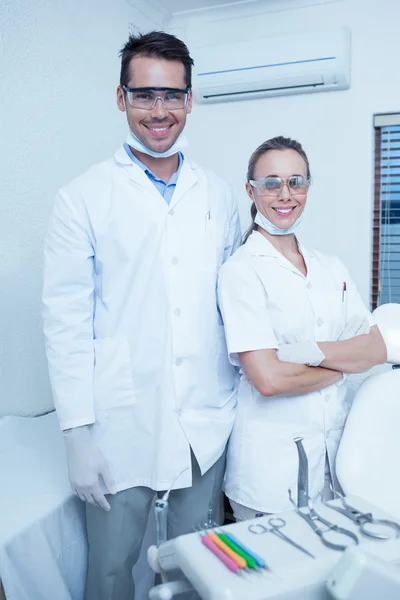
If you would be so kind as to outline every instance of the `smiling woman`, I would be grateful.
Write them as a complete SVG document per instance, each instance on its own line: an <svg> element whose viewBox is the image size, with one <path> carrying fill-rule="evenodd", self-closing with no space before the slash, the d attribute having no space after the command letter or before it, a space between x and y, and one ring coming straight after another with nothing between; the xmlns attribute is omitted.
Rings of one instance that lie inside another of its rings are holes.
<svg viewBox="0 0 400 600"><path fill-rule="evenodd" d="M300 144L294 140L278 137L265 142L254 151L249 161L247 176L246 190L249 196L253 201L251 212L253 223L245 236L245 242L250 234L260 226L272 235L285 235L299 225L306 202L308 189L311 183L311 176L308 158ZM282 173L286 170L287 176L282 178L275 173L278 169Z"/></svg>
<svg viewBox="0 0 400 600"><path fill-rule="evenodd" d="M303 215L311 179L308 159L300 143L287 138L279 137L267 141L254 151L249 162L246 190L252 202L253 223L246 236L245 243L221 268L219 276L219 302L224 321L230 362L241 368L242 376L238 394L238 413L229 445L225 490L232 503L236 519L249 518L260 512L280 512L291 508L287 489L297 489L297 453L293 438L301 436L309 459L309 482L312 499L329 492L329 484L335 479L334 466L337 449L348 412L347 387L344 374L364 371L386 360L386 347L371 315L362 302L348 272L337 258L306 248L294 234Z"/></svg>

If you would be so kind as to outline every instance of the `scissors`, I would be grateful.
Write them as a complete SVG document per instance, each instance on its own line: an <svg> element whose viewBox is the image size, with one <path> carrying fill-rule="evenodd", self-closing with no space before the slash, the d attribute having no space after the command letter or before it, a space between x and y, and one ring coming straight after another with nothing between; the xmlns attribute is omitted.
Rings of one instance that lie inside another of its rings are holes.
<svg viewBox="0 0 400 600"><path fill-rule="evenodd" d="M249 525L248 529L251 533L256 534L273 533L278 537L285 541L302 552L315 559L315 556L306 549L284 534L281 530L286 524L285 519L272 517L267 521L271 528L268 528L261 524L253 524Z"/></svg>
<svg viewBox="0 0 400 600"><path fill-rule="evenodd" d="M339 492L330 487L335 497L339 497L343 506L335 506L328 503L322 498L323 503L331 509L337 511L350 519L360 527L360 531L367 536L377 539L385 540L393 537L389 534L376 532L373 526L379 526L388 527L394 530L398 538L400 534L400 525L393 521L386 519L375 519L371 513L364 513L348 504L343 495Z"/></svg>

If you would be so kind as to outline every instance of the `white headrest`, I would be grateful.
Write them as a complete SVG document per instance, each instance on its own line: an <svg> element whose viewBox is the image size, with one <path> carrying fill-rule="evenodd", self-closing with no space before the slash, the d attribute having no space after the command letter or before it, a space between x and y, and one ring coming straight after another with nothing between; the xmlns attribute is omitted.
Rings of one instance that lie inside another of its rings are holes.
<svg viewBox="0 0 400 600"><path fill-rule="evenodd" d="M385 304L382 304L373 311L373 315L387 347L387 363L394 364L400 364L400 304L396 303L389 303Z"/></svg>

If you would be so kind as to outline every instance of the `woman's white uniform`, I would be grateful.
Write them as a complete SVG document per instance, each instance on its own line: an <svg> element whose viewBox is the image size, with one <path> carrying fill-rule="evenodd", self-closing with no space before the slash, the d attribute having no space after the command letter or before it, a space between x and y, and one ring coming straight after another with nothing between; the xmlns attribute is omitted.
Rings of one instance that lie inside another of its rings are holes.
<svg viewBox="0 0 400 600"><path fill-rule="evenodd" d="M175 486L181 488L191 486L191 448L204 474L223 453L234 421L236 401L235 369L228 362L223 325L217 308L216 287L218 268L240 243L239 223L235 199L229 186L211 172L202 169L185 158L171 202L167 204L142 169L132 162L122 146L112 158L95 166L60 191L56 199L45 243L44 318L47 353L55 403L62 430L91 423L91 432L109 464L118 491L139 485L158 490L167 489L178 473L187 467Z"/></svg>
<svg viewBox="0 0 400 600"><path fill-rule="evenodd" d="M364 305L346 269L337 258L299 246L307 267L307 276L302 275L260 232L254 231L248 240L221 268L219 279L219 301L223 316L230 359L233 364L239 365L237 353L262 349L276 349L279 344L289 344L305 340L324 341L337 341L347 321L354 315L365 316L371 326L375 322ZM324 487L325 457L327 453L332 470L343 428L349 409L346 379L315 392L301 395L280 395L265 398L242 376L239 389L237 418L229 444L225 491L228 497L239 504L265 512L276 512L291 508L288 497L289 487L296 499L297 488L298 456L293 437L302 436L309 463L310 496L315 499Z"/></svg>

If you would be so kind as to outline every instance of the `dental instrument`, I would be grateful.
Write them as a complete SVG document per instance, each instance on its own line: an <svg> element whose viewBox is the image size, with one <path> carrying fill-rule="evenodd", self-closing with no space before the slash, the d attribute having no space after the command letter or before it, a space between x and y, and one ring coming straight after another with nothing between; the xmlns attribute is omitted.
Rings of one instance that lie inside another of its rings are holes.
<svg viewBox="0 0 400 600"><path fill-rule="evenodd" d="M237 564L239 568L244 569L248 568L247 562L244 557L238 554L222 537L212 531L207 534L210 539L230 558Z"/></svg>
<svg viewBox="0 0 400 600"><path fill-rule="evenodd" d="M322 498L322 502L331 509L336 511L351 519L354 523L360 527L360 531L365 535L377 539L385 540L394 537L389 534L374 531L375 526L381 526L390 528L395 531L395 537L399 537L400 533L400 525L394 521L386 519L375 519L372 513L365 513L348 504L346 500L342 494L331 487L331 489L335 497L340 498L342 506L333 505L329 503Z"/></svg>
<svg viewBox="0 0 400 600"><path fill-rule="evenodd" d="M245 560L242 562L237 559L241 558L239 556L233 557L229 548L220 547L226 545L220 540L221 543L215 541L204 529L199 527L195 529L200 535L201 542L231 571L236 574L242 574L243 568L247 565ZM229 552L224 551L229 549ZM240 567L239 563L242 565Z"/></svg>
<svg viewBox="0 0 400 600"><path fill-rule="evenodd" d="M327 538L326 533L333 532L345 536L353 540L357 546L359 542L358 537L351 531L335 524L322 517L316 512L311 503L308 493L308 460L303 446L301 437L295 437L294 441L297 447L299 460L298 481L298 504L294 503L290 488L288 491L289 499L296 511L309 525L320 538L323 544L331 549L340 551L344 550L349 546L332 542Z"/></svg>
<svg viewBox="0 0 400 600"><path fill-rule="evenodd" d="M305 548L297 543L282 532L281 529L286 525L286 521L284 519L277 517L272 517L268 519L269 528L260 523L256 523L249 525L248 529L251 533L256 534L272 533L295 548L309 556L315 560L315 556Z"/></svg>
<svg viewBox="0 0 400 600"><path fill-rule="evenodd" d="M188 466L176 475L169 488L164 494L161 499L156 499L154 507L155 509L156 524L157 548L163 543L167 542L167 524L168 508L169 504L168 501L170 493L173 487L177 480L183 473L187 471L189 467Z"/></svg>
<svg viewBox="0 0 400 600"><path fill-rule="evenodd" d="M356 535L351 531L335 524L321 517L310 504L310 499L307 507L299 508L294 501L291 494L290 488L288 491L290 501L294 507L298 515L302 517L319 537L324 545L331 549L341 551L345 550L348 546L342 544L338 544L331 541L326 537L326 533L333 532L345 536L353 540L356 546L359 542L359 541ZM322 528L321 525L326 527Z"/></svg>
<svg viewBox="0 0 400 600"><path fill-rule="evenodd" d="M296 444L299 457L298 478L298 493L297 495L298 499L297 504L299 508L308 506L308 460L302 442L303 437L297 437L293 439Z"/></svg>
<svg viewBox="0 0 400 600"><path fill-rule="evenodd" d="M272 572L272 571L266 563L263 558L256 554L241 542L237 537L232 534L228 532L218 532L218 536L233 550L238 554L243 557L246 562L248 567L252 569L259 568Z"/></svg>

